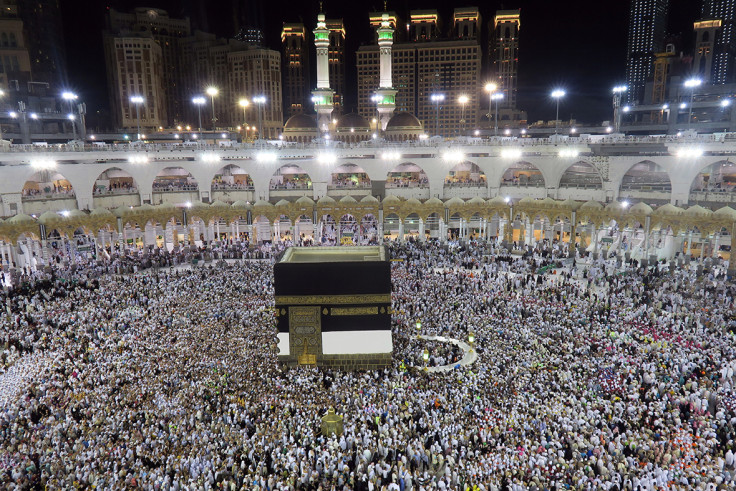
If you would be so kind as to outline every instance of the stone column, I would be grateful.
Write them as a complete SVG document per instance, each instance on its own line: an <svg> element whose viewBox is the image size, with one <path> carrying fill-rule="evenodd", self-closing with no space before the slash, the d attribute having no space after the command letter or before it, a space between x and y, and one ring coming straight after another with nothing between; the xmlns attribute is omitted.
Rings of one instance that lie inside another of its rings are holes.
<svg viewBox="0 0 736 491"><path fill-rule="evenodd" d="M571 214L571 227L569 244L568 251L568 258L575 258L576 256L577 240L576 242L577 228L577 222L576 211L573 210Z"/></svg>
<svg viewBox="0 0 736 491"><path fill-rule="evenodd" d="M403 220L399 217L399 221L398 238L400 243L404 243L404 225Z"/></svg>
<svg viewBox="0 0 736 491"><path fill-rule="evenodd" d="M420 242L424 242L426 241L425 230L425 225L424 220L420 218L419 221L419 240Z"/></svg>
<svg viewBox="0 0 736 491"><path fill-rule="evenodd" d="M688 239L687 237L688 243L686 253L687 257L690 257L692 252L692 247L691 249L693 234L693 232L691 228L688 233Z"/></svg>

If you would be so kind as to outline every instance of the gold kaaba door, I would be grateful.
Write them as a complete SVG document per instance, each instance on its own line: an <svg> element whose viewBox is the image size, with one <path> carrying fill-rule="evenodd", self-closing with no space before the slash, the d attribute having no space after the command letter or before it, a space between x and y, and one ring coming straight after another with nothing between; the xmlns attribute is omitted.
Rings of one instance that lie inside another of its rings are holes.
<svg viewBox="0 0 736 491"><path fill-rule="evenodd" d="M321 315L319 306L292 306L288 308L289 310L289 320L290 352L298 357L298 364L316 364L316 356L322 354L321 331Z"/></svg>

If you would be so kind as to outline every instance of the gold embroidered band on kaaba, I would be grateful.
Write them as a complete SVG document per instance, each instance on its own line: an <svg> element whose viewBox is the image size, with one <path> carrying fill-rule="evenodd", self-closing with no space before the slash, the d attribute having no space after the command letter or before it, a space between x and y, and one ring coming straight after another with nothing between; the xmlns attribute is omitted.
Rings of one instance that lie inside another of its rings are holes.
<svg viewBox="0 0 736 491"><path fill-rule="evenodd" d="M313 295L281 296L275 296L275 306L290 305L329 305L364 304L385 304L391 302L391 294L366 294L364 295Z"/></svg>

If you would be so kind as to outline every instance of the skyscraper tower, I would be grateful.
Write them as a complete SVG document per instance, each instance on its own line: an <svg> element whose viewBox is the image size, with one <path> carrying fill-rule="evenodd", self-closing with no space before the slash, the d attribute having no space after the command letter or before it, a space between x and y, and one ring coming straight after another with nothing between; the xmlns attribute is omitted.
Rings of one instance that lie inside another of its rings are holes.
<svg viewBox="0 0 736 491"><path fill-rule="evenodd" d="M321 132L327 131L334 105L334 90L330 88L329 71L329 38L330 32L326 25L324 12L319 12L317 20L317 27L313 32L315 41L316 53L317 77L317 85L316 89L312 91L312 99L315 109L318 114L318 125Z"/></svg>
<svg viewBox="0 0 736 491"><path fill-rule="evenodd" d="M393 88L392 79L392 50L394 29L391 26L388 12L384 9L382 16L381 26L378 30L378 40L380 55L379 87L376 91L376 102L382 129L385 129L388 122L395 110L395 100L398 90Z"/></svg>
<svg viewBox="0 0 736 491"><path fill-rule="evenodd" d="M497 104L502 108L516 108L518 80L518 60L520 17L520 10L499 10L494 17L493 24L493 34L491 38L492 68L493 78L498 87L498 91L504 96Z"/></svg>
<svg viewBox="0 0 736 491"><path fill-rule="evenodd" d="M343 19L326 19L326 26L330 33L329 37L328 60L330 84L335 92L335 96L333 101L337 112L341 112L344 104L346 77L345 42L345 28Z"/></svg>
<svg viewBox="0 0 736 491"><path fill-rule="evenodd" d="M710 72L704 76L712 84L720 84L733 83L736 78L736 68L735 64L736 50L736 0L704 0L701 17L704 22L695 24L696 32L700 43L708 43L709 39L703 39L704 34L708 37L715 33L715 39L711 40L713 50L710 62ZM717 30L706 34L711 26ZM701 66L696 64L695 69L700 70ZM702 61L704 57L696 57ZM716 28L715 23L720 23ZM716 21L710 23L706 21Z"/></svg>
<svg viewBox="0 0 736 491"><path fill-rule="evenodd" d="M283 45L283 53L282 72L284 80L283 85L285 117L292 116L304 112L307 107L309 92L309 85L308 81L309 73L309 55L304 24L298 23L296 24L284 24L281 37Z"/></svg>
<svg viewBox="0 0 736 491"><path fill-rule="evenodd" d="M628 87L627 95L629 102L640 102L644 94L646 82L651 74L655 53L662 52L664 48L664 42L669 6L669 0L632 0L630 9L628 42L627 65L626 75Z"/></svg>

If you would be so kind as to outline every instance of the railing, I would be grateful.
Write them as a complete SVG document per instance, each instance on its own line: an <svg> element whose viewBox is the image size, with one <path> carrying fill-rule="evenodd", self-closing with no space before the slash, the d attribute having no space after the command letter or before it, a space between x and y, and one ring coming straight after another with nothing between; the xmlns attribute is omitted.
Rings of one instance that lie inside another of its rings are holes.
<svg viewBox="0 0 736 491"><path fill-rule="evenodd" d="M252 184L248 185L233 185L218 183L212 185L212 191L253 191L254 187Z"/></svg>
<svg viewBox="0 0 736 491"><path fill-rule="evenodd" d="M502 186L515 187L526 188L533 187L531 188L545 187L544 181L529 181L523 182L519 181L515 182L509 181L502 181L500 185Z"/></svg>
<svg viewBox="0 0 736 491"><path fill-rule="evenodd" d="M486 187L487 183L483 181L477 182L460 182L448 181L446 180L444 184L445 187L456 188L482 187Z"/></svg>
<svg viewBox="0 0 736 491"><path fill-rule="evenodd" d="M220 145L200 143L120 144L54 144L46 146L21 144L8 146L3 152L38 153L77 152L127 152L188 151L217 150L225 153L246 150L303 149L370 149L379 151L385 149L441 149L456 146L468 146L481 147L485 146L514 147L547 146L577 146L591 144L681 143L714 143L727 141L722 134L679 136L674 135L656 136L598 136L589 138L573 137L558 140L554 138L524 138L510 137L439 139L435 138L409 142L394 142L375 140L352 144L334 141L323 143L271 143L266 141L254 143L243 143L233 142L227 145Z"/></svg>
<svg viewBox="0 0 736 491"><path fill-rule="evenodd" d="M112 188L114 189L100 190L95 190L92 197L100 197L118 195L138 194L138 188Z"/></svg>
<svg viewBox="0 0 736 491"><path fill-rule="evenodd" d="M336 183L338 184L333 183L328 185L328 189L334 190L337 189L343 190L341 189L351 190L372 189L371 183L346 184L340 183Z"/></svg>
<svg viewBox="0 0 736 491"><path fill-rule="evenodd" d="M312 184L300 184L296 185L292 184L288 185L280 184L270 184L269 189L272 190L308 190L312 189Z"/></svg>
<svg viewBox="0 0 736 491"><path fill-rule="evenodd" d="M429 182L386 182L385 188L389 189L410 188L418 188L422 189L425 188L429 188Z"/></svg>
<svg viewBox="0 0 736 491"><path fill-rule="evenodd" d="M68 192L53 192L49 193L27 194L22 194L22 201L33 201L50 200L73 199L77 199L74 191Z"/></svg>
<svg viewBox="0 0 736 491"><path fill-rule="evenodd" d="M194 192L198 191L198 185L193 185L171 186L160 186L154 185L152 190L155 194L156 192L161 193L165 193L188 192Z"/></svg>

